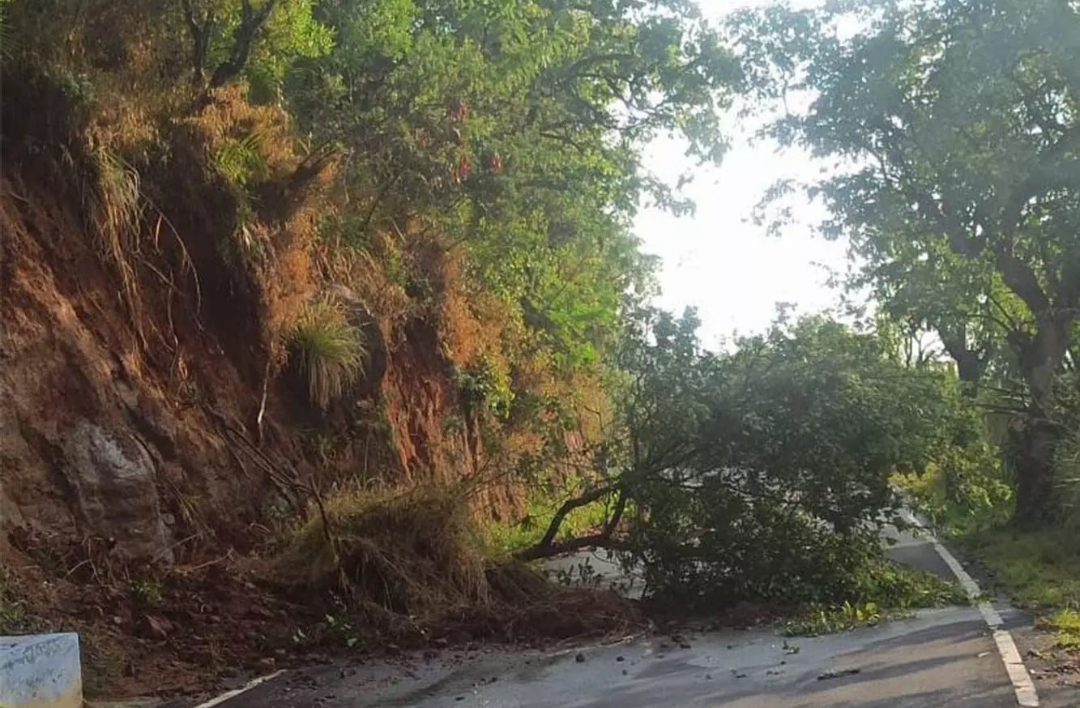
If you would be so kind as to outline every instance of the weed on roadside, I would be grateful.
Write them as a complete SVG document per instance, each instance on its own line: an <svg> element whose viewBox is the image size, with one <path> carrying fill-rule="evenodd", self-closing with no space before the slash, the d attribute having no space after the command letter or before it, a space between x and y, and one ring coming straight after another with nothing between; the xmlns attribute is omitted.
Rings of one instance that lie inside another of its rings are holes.
<svg viewBox="0 0 1080 708"><path fill-rule="evenodd" d="M1062 649L1071 653L1080 653L1080 610L1074 609L1065 609L1057 612L1038 623L1043 628L1054 632L1055 636L1054 644L1055 648Z"/></svg>
<svg viewBox="0 0 1080 708"><path fill-rule="evenodd" d="M805 636L816 636L836 633L853 629L862 626L874 626L882 620L882 613L879 607L873 602L854 604L847 602L836 608L813 607L798 617L784 622L781 632L786 637ZM894 618L897 613L887 614L887 618Z"/></svg>
<svg viewBox="0 0 1080 708"><path fill-rule="evenodd" d="M143 606L150 607L159 607L163 602L162 588L160 583L148 580L138 580L131 583L129 587L129 591L132 599L137 603Z"/></svg>
<svg viewBox="0 0 1080 708"><path fill-rule="evenodd" d="M1006 593L1016 606L1041 613L1080 607L1080 545L1075 534L1058 529L1035 532L1022 532L1012 529L999 530L969 534L956 538L959 547L986 568L993 583Z"/></svg>
<svg viewBox="0 0 1080 708"><path fill-rule="evenodd" d="M26 618L25 610L22 604L16 601L10 600L0 595L0 634L12 634L21 630L25 624Z"/></svg>
<svg viewBox="0 0 1080 708"><path fill-rule="evenodd" d="M0 569L0 635L13 634L26 630L29 621L24 603L18 599L11 587L11 582L4 572Z"/></svg>
<svg viewBox="0 0 1080 708"><path fill-rule="evenodd" d="M883 620L909 617L915 609L969 604L970 600L959 586L930 573L909 568L885 560L865 569L860 580L862 599L835 605L816 604L807 607L795 617L784 622L780 632L786 636L814 636L851 630L863 626L874 626Z"/></svg>

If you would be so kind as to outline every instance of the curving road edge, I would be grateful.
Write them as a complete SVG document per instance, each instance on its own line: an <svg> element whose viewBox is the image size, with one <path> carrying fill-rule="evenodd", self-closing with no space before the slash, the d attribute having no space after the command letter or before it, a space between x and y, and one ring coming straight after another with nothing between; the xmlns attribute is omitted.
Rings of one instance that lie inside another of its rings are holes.
<svg viewBox="0 0 1080 708"><path fill-rule="evenodd" d="M952 553L939 542L934 534L910 511L904 510L902 514L904 521L922 530L938 554L954 575L970 599L977 607L990 630L1016 696L1017 704L1023 708L1038 708L1040 704L1036 688L1024 663L1011 633L1003 627L1004 623L1000 615L988 601L982 599L982 592L977 583L964 569Z"/></svg>

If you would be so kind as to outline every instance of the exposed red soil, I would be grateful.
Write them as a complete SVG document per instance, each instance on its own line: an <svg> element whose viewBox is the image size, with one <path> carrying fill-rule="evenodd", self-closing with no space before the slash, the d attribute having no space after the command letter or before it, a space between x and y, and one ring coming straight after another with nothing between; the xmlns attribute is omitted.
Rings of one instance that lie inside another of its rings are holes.
<svg viewBox="0 0 1080 708"><path fill-rule="evenodd" d="M154 205L161 211L142 234L132 235L128 276L138 293L137 302L126 294L122 268L105 253L83 193L84 165L11 150L14 132L39 130L14 114L30 110L25 86L6 83L4 117L4 173L0 181L0 489L0 601L16 602L26 612L21 629L69 629L81 633L88 695L165 695L203 690L236 671L308 661L325 652L377 652L425 644L440 646L486 640L529 642L601 636L641 628L646 622L631 604L611 594L586 591L496 592L496 599L428 618L424 627L369 606L344 614L365 642L354 648L325 618L341 611L330 595L295 594L272 584L266 558L286 523L305 507L298 482L324 487L359 470L374 477L447 482L454 476L445 451L456 446L476 461L476 441L444 440L444 417L458 403L435 330L423 321L406 322L392 334L383 323L368 324L382 332L361 398L382 397L394 436L355 433L379 421L372 407L330 417L329 432L352 439L329 459L316 459L304 445L310 413L285 374L266 389L265 420L258 425L268 353L255 320L270 317L246 283L222 267L214 241L235 226L227 216L229 204L198 176L156 175L177 192ZM513 489L500 487L477 497L485 513L506 513L516 504ZM62 135L37 135L39 143L68 139L80 126L68 126ZM50 115L62 116L63 105L48 105Z"/></svg>

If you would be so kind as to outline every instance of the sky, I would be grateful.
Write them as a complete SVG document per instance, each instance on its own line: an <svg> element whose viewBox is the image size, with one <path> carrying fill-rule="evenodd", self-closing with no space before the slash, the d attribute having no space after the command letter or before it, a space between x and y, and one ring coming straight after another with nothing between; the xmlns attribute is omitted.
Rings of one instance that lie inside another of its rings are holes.
<svg viewBox="0 0 1080 708"><path fill-rule="evenodd" d="M709 348L721 348L721 342L735 333L748 334L764 331L774 319L777 303L794 303L799 314L810 314L836 305L840 294L826 286L829 270L845 271L847 243L829 242L814 234L813 226L825 215L823 206L793 199L794 222L777 237L767 236L765 226L754 226L749 214L769 186L781 178L809 179L817 175L819 167L806 153L795 149L779 152L774 144L751 144L751 126L732 125L729 129L731 148L720 167L693 168L694 180L684 191L696 203L695 215L678 217L652 209L644 209L635 220L635 233L642 239L644 251L661 257L659 306L680 312L687 306L695 306L702 321L701 340ZM694 165L677 142L664 138L653 143L645 152L645 167L670 181ZM705 14L717 19L736 7L766 4L766 0L698 0Z"/></svg>

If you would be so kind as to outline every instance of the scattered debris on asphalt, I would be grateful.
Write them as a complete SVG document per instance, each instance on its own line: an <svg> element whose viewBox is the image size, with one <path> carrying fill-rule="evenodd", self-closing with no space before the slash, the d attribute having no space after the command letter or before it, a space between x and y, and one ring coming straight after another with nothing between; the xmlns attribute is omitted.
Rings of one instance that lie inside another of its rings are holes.
<svg viewBox="0 0 1080 708"><path fill-rule="evenodd" d="M825 672L817 677L818 681L837 678L845 676L860 674L861 669L857 668L851 668L847 669L839 670Z"/></svg>

